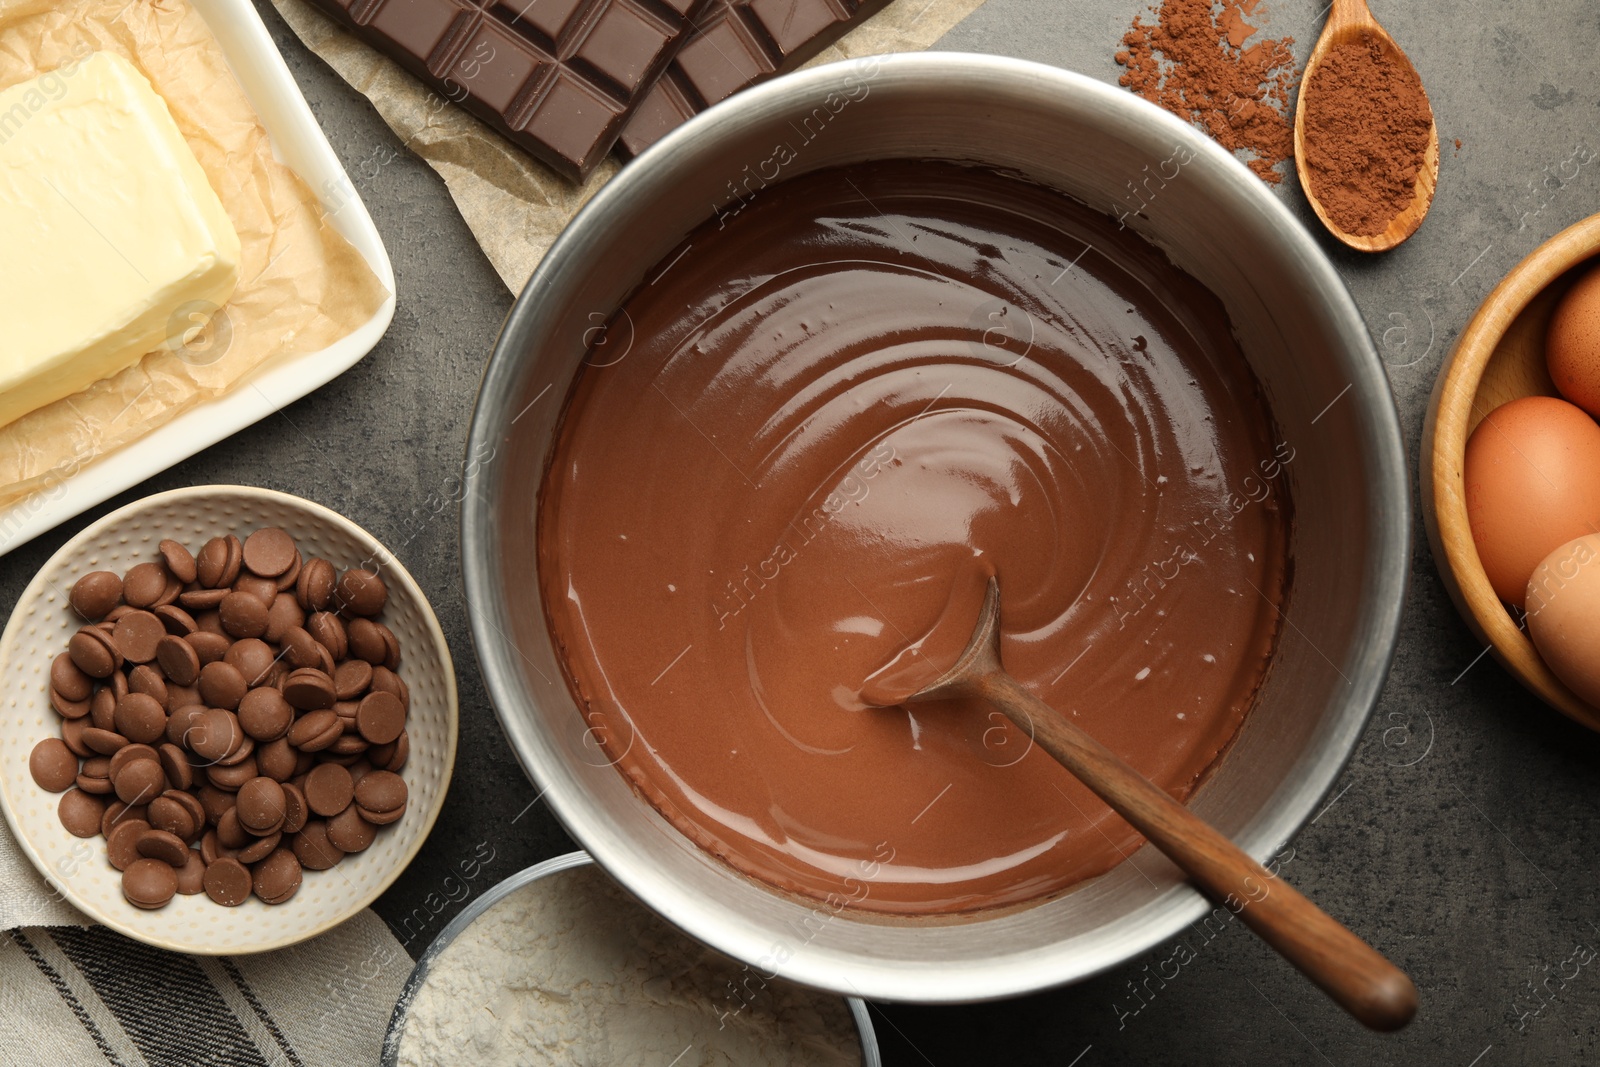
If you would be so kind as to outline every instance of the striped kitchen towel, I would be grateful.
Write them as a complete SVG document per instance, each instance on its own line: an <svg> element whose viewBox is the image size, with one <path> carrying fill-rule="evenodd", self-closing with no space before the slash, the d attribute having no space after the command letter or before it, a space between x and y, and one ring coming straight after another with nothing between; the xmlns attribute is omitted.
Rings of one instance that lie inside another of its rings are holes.
<svg viewBox="0 0 1600 1067"><path fill-rule="evenodd" d="M0 822L0 1012L0 1065L11 1067L79 1067L101 1063L130 1067L362 1067L377 1063L388 1020L412 968L411 959L383 921L369 909L336 928L296 947L246 957L196 957L155 949L89 922L49 889Z"/></svg>

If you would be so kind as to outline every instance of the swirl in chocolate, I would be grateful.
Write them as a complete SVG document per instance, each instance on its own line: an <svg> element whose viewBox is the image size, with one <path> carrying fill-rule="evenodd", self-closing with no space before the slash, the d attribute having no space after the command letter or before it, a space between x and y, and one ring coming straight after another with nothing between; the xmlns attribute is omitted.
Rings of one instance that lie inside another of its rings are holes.
<svg viewBox="0 0 1600 1067"><path fill-rule="evenodd" d="M1276 440L1265 402L1216 298L1131 231L1051 190L989 171L943 163L891 162L817 172L766 190L728 223L700 227L624 305L635 340L622 360L596 353L575 384L543 491L539 531L544 603L577 696L622 774L683 833L730 864L783 890L887 913L957 912L1041 898L1110 868L1138 845L1137 834L996 712L952 705L868 709L858 695L865 679L930 628L975 560L1000 575L1003 660L1014 675L1175 796L1186 798L1238 731L1268 665L1287 584L1289 446Z"/></svg>

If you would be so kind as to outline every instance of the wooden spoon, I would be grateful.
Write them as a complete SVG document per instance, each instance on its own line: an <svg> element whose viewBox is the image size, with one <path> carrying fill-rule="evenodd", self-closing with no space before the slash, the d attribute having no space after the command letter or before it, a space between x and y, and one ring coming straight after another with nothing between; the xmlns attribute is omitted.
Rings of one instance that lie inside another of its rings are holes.
<svg viewBox="0 0 1600 1067"><path fill-rule="evenodd" d="M1240 850L1237 846L1062 715L1032 695L1002 667L999 656L998 581L990 577L972 636L951 668L920 688L910 689L926 659L916 645L869 678L861 693L864 702L874 707L956 698L982 699L1001 711L1181 868L1205 893L1235 910L1245 923L1360 1022L1375 1030L1395 1031L1411 1020L1417 1007L1417 992L1411 980L1383 956ZM937 630L955 614L948 610Z"/></svg>
<svg viewBox="0 0 1600 1067"><path fill-rule="evenodd" d="M1294 148L1297 173L1303 190L1315 213L1333 235L1348 246L1362 251L1380 252L1389 250L1406 240L1417 230L1430 208L1438 176L1439 150L1437 128L1429 105L1430 137L1411 203L1391 220L1383 232L1373 235L1356 235L1343 230L1331 220L1314 192L1306 160L1305 124L1307 97L1311 93L1314 74L1335 45L1357 40L1364 32L1377 39L1390 62L1414 72L1414 68L1401 48L1373 17L1365 0L1333 0L1327 23L1302 74L1294 127Z"/></svg>

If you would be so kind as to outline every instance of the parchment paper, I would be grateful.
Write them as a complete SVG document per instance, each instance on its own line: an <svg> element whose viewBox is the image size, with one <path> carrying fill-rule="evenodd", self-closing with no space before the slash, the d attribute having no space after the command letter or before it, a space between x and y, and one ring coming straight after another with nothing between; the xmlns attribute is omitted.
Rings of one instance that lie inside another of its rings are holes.
<svg viewBox="0 0 1600 1067"><path fill-rule="evenodd" d="M272 0L276 7L303 42L366 98L407 147L439 172L469 228L506 286L516 294L562 228L591 196L617 172L617 160L608 157L581 187L565 179L508 142L302 0ZM805 66L869 55L926 49L976 9L985 0L895 0Z"/></svg>
<svg viewBox="0 0 1600 1067"><path fill-rule="evenodd" d="M198 13L183 0L0 0L0 89L52 70L72 70L93 51L116 52L133 62L162 96L231 218L241 240L240 282L232 299L208 320L202 313L178 350L160 349L113 377L0 428L0 506L59 482L96 457L128 443L193 406L220 395L268 359L319 350L369 319L387 297L387 291L353 247L325 222L319 201L292 171L273 159L267 134L227 67L221 48Z"/></svg>

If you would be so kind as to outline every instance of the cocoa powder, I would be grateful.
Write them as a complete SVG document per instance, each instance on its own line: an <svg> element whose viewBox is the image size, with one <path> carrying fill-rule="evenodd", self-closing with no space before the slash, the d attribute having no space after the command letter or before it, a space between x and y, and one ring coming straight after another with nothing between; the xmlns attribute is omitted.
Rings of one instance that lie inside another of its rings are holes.
<svg viewBox="0 0 1600 1067"><path fill-rule="evenodd" d="M1363 30L1358 37L1336 44L1317 66L1304 91L1304 159L1313 194L1331 223L1348 233L1367 236L1383 233L1390 221L1412 203L1418 174L1423 166L1433 127L1431 110L1419 77L1409 63L1394 55L1377 36Z"/></svg>
<svg viewBox="0 0 1600 1067"><path fill-rule="evenodd" d="M1224 0L1219 6L1211 0L1163 0L1151 10L1157 20L1152 25L1136 17L1115 60L1127 69L1118 81L1136 94L1197 125L1225 147L1242 155L1244 161L1262 180L1275 184L1283 180L1278 166L1292 155L1293 141L1288 99L1297 77L1289 37L1246 43L1260 31L1245 18L1260 13L1259 0Z"/></svg>

